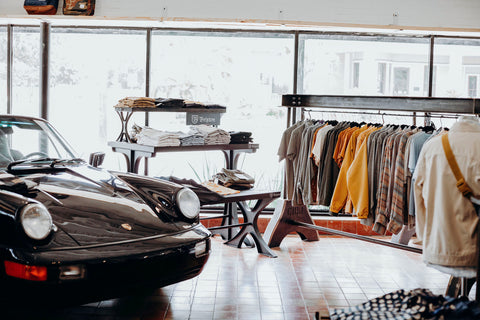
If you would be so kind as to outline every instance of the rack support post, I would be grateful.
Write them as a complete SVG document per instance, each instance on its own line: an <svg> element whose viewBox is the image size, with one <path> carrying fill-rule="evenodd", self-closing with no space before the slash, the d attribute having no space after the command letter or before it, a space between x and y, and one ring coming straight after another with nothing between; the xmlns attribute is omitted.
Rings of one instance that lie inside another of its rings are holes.
<svg viewBox="0 0 480 320"><path fill-rule="evenodd" d="M289 221L290 220L314 224L308 209L306 205L296 206L292 206L291 201L287 200L284 200L282 205L276 207L272 218L267 226L264 234L264 238L270 248L281 246L280 245L283 239L290 233L295 232L300 236L302 240L315 241L319 240L318 234L316 230L310 229L300 226L291 224Z"/></svg>

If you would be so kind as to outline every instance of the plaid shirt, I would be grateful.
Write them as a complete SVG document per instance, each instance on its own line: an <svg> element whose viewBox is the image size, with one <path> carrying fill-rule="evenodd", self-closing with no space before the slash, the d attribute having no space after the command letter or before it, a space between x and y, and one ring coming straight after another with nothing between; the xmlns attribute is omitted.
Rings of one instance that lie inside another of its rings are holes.
<svg viewBox="0 0 480 320"><path fill-rule="evenodd" d="M385 151L383 156L379 183L379 187L377 191L378 204L375 216L375 223L372 230L379 234L385 234L389 219L389 206L390 202L389 193L391 194L390 186L393 182L393 178L395 165L395 158L396 153L395 146L396 139L401 133L399 130L387 138L385 146Z"/></svg>
<svg viewBox="0 0 480 320"><path fill-rule="evenodd" d="M397 153L395 171L393 179L392 202L390 213L390 221L387 227L387 230L397 235L401 230L406 221L407 215L407 195L406 189L405 158L406 146L409 135L410 136L415 132L409 131L401 134L399 141L398 151Z"/></svg>

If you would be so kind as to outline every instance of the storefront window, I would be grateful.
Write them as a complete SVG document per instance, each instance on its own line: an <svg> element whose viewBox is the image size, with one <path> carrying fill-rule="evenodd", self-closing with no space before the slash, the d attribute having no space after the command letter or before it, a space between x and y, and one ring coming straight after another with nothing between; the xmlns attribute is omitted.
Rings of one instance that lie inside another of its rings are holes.
<svg viewBox="0 0 480 320"><path fill-rule="evenodd" d="M96 151L107 151L105 162L105 168L126 170L126 164L124 158L118 154L114 154L107 145L108 141L116 140L121 128L120 121L113 107L117 104L118 100L127 96L145 96L146 36L146 31L109 30L105 29L74 29L52 28L50 52L50 98L49 119L55 126L84 158L88 158L89 153Z"/></svg>
<svg viewBox="0 0 480 320"><path fill-rule="evenodd" d="M12 78L12 113L19 115L38 116L39 114L40 90L39 86L40 82L40 31L39 27L13 27L13 55Z"/></svg>
<svg viewBox="0 0 480 320"><path fill-rule="evenodd" d="M428 66L429 56L429 39L423 38L387 37L319 35L300 35L300 41L303 73L300 69L299 79L301 93L310 94L350 95L425 96L429 93L424 90L425 66Z"/></svg>
<svg viewBox="0 0 480 320"><path fill-rule="evenodd" d="M0 97L2 97L0 100L0 113L6 113L7 111L7 66L7 27L0 27L0 41L3 45L0 46Z"/></svg>
<svg viewBox="0 0 480 320"><path fill-rule="evenodd" d="M478 79L480 75L480 39L464 39L442 38L435 38L434 62L437 72L435 87L435 96L439 97L478 98L479 94Z"/></svg>
<svg viewBox="0 0 480 320"><path fill-rule="evenodd" d="M239 168L255 177L257 188L281 190L282 168L276 155L282 133L286 126L286 110L281 107L281 94L292 93L293 73L294 43L292 35L241 33L187 33L155 31L152 43L152 61L151 92L153 97L179 98L212 104L219 104L227 107L227 112L222 116L220 127L227 131L245 131L252 132L253 142L261 145L256 153L240 156ZM176 154L157 154L156 158L151 160L150 171L151 175L162 176L172 175L205 181L224 167L223 155L218 151ZM151 113L150 126L160 129L178 131L188 131L184 114Z"/></svg>
<svg viewBox="0 0 480 320"><path fill-rule="evenodd" d="M426 38L338 35L309 35L300 35L300 43L299 93L321 95L386 96L427 96L429 91L425 89L425 75L428 83L428 71L430 40ZM362 121L373 123L413 124L412 113L399 111L375 115L375 111L349 110L345 113L341 113L342 109L335 112L324 111L318 114L318 109L313 111L311 117L344 121Z"/></svg>

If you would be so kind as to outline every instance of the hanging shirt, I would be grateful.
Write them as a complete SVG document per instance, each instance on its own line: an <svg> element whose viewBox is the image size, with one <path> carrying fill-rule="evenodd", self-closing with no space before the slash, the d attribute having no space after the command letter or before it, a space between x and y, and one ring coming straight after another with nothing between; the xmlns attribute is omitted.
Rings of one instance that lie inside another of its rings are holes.
<svg viewBox="0 0 480 320"><path fill-rule="evenodd" d="M291 134L295 128L299 126L302 122L298 122L288 128L283 132L282 137L279 148L277 154L279 157L279 161L285 160L285 179L283 195L283 199L291 199L291 194L293 194L293 161L287 157L288 148L290 140ZM287 196L290 195L290 198Z"/></svg>
<svg viewBox="0 0 480 320"><path fill-rule="evenodd" d="M298 158L302 135L305 128L305 121L296 126L291 133L289 141L288 146L286 157L291 163L291 168L290 166L291 171L286 175L286 189L287 193L286 195L286 199L291 200L293 197L294 189L294 185L295 181L294 180L298 163Z"/></svg>
<svg viewBox="0 0 480 320"><path fill-rule="evenodd" d="M409 153L408 171L413 175L415 170L419 155L422 148L425 143L432 135L432 133L421 132L412 138ZM412 187L409 195L410 199L409 206L409 216L415 216L415 208L414 191Z"/></svg>
<svg viewBox="0 0 480 320"><path fill-rule="evenodd" d="M359 136L357 143L359 147L354 160L351 165L347 173L347 188L356 214L358 218L363 219L368 217L369 207L368 184L368 168L367 145L368 137L380 128L371 127Z"/></svg>
<svg viewBox="0 0 480 320"><path fill-rule="evenodd" d="M352 134L346 150L345 157L342 163L340 170L331 201L330 206L330 211L335 213L339 213L344 207L347 202L348 197L347 180L347 172L355 157L355 153L357 149L357 138L361 133L369 128L368 126L364 126L355 130Z"/></svg>
<svg viewBox="0 0 480 320"><path fill-rule="evenodd" d="M293 195L292 200L293 205L297 205L308 204L303 202L303 196L305 192L305 186L303 182L306 176L310 177L310 168L308 165L308 161L310 153L310 147L313 134L316 130L318 126L316 125L314 121L307 120L302 135L299 152L298 153L298 159L294 170L295 174L294 185L294 191Z"/></svg>
<svg viewBox="0 0 480 320"><path fill-rule="evenodd" d="M391 181L393 161L395 153L394 145L397 143L395 141L401 130L397 130L387 138L385 145L385 151L383 155L380 174L380 177L377 194L378 202L377 208L375 214L375 223L373 227L373 231L380 234L385 234L386 228L388 222L389 194L389 190Z"/></svg>
<svg viewBox="0 0 480 320"><path fill-rule="evenodd" d="M328 131L334 128L334 126L328 124L322 128L317 131L315 142L314 146L312 150L312 156L316 165L319 166L320 159L322 156L322 152Z"/></svg>
<svg viewBox="0 0 480 320"><path fill-rule="evenodd" d="M451 267L466 267L475 266L478 260L477 251L477 228L479 219L470 200L462 195L456 186L457 181L448 163L442 144L441 137L439 136L428 141L422 148L414 174L414 182L416 217L416 230L417 236L423 243L423 259L426 263ZM476 121L466 120L461 117L451 128L448 134L451 148L464 178L476 197L480 196L480 124Z"/></svg>
<svg viewBox="0 0 480 320"><path fill-rule="evenodd" d="M407 196L406 177L405 172L407 169L405 166L405 161L406 145L409 137L414 134L414 131L407 131L400 134L397 156L395 162L396 164L393 179L393 187L391 204L390 215L390 220L386 229L394 234L398 234L402 230L403 226L408 223L407 216L408 209L407 207L406 194Z"/></svg>
<svg viewBox="0 0 480 320"><path fill-rule="evenodd" d="M329 206L337 178L339 173L339 169L333 158L333 154L337 141L339 133L349 126L347 122L343 123L340 123L327 133L326 141L322 154L322 158L320 162L318 176L319 178L317 182L318 190L318 203L321 205Z"/></svg>

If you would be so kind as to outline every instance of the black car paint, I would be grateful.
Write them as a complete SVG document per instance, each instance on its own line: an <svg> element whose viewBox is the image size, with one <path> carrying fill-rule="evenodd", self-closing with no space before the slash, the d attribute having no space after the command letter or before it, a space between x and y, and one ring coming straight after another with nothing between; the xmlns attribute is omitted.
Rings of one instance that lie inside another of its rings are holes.
<svg viewBox="0 0 480 320"><path fill-rule="evenodd" d="M61 296L70 290L83 289L98 293L90 299L109 298L121 293L121 288L158 287L191 278L200 273L209 256L210 232L200 224L198 219L187 219L180 213L175 196L182 186L162 180L127 173L111 172L90 166L81 162L68 162L49 165L23 163L11 168L10 172L26 183L28 187L22 194L0 189L0 285L8 292L39 293L43 291ZM40 202L50 211L55 227L50 236L41 241L34 241L25 234L19 222L19 213L22 207L31 202ZM46 282L39 282L17 279L5 275L3 259L28 265L47 266L48 278ZM61 265L85 265L87 272L84 280L60 281L58 275ZM193 252L195 244L205 240L207 247L207 253L197 258Z"/></svg>

